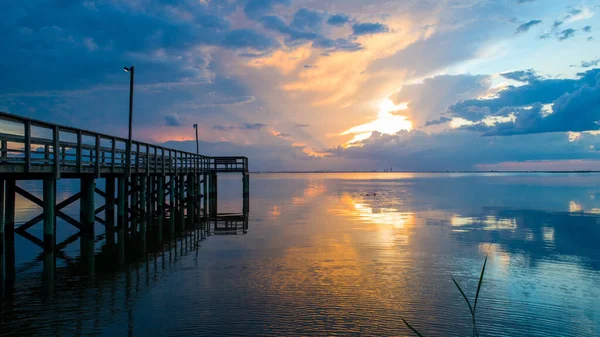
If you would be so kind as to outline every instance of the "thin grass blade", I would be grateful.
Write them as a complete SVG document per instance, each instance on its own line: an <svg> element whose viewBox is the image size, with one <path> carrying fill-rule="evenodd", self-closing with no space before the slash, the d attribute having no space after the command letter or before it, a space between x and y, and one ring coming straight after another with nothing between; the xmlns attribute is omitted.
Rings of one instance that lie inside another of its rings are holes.
<svg viewBox="0 0 600 337"><path fill-rule="evenodd" d="M488 258L488 255L486 254L485 260L483 265L481 273L477 290L474 302L473 310L473 314L475 314L477 303L484 276L486 266Z"/></svg>
<svg viewBox="0 0 600 337"><path fill-rule="evenodd" d="M418 336L421 337L425 337L420 333L414 328L401 316L400 316L405 325Z"/></svg>
<svg viewBox="0 0 600 337"><path fill-rule="evenodd" d="M474 312L472 307L470 303L470 302L465 294L462 289L454 278L453 276L452 279L454 283L459 290L463 297L467 303L468 305L472 316L474 316Z"/></svg>

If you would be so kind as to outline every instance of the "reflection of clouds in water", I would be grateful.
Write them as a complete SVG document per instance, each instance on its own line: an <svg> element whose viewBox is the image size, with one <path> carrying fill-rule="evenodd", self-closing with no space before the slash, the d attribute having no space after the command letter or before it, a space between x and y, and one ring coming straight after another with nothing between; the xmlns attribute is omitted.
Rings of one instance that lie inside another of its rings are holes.
<svg viewBox="0 0 600 337"><path fill-rule="evenodd" d="M570 201L569 204L569 212L573 213L577 213L596 214L600 214L600 208L597 207L593 207L585 209L585 208L582 204L575 201ZM590 199L594 200L594 195L592 194Z"/></svg>
<svg viewBox="0 0 600 337"><path fill-rule="evenodd" d="M475 225L481 225L480 229L487 230L509 230L514 231L517 226L517 222L515 218L499 218L495 216L491 215L485 216L480 218L476 217L463 217L459 215L455 214L452 217L450 222L453 227L459 227ZM459 229L452 229L458 231L466 231L466 229L463 228Z"/></svg>
<svg viewBox="0 0 600 337"><path fill-rule="evenodd" d="M392 226L394 228L403 228L406 226L413 226L415 223L415 212L403 212L396 208L380 207L380 203L378 199L359 198L355 198L348 194L343 194L334 207L330 208L330 212L339 215L356 219L364 223Z"/></svg>

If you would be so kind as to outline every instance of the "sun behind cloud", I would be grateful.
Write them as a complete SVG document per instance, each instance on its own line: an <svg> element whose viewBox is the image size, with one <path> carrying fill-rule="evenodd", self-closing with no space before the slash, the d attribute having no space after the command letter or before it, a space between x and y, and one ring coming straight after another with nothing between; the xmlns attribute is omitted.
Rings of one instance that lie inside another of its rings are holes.
<svg viewBox="0 0 600 337"><path fill-rule="evenodd" d="M396 133L401 130L412 130L412 121L408 120L406 116L392 114L392 112L406 110L408 107L408 103L406 102L395 105L391 100L386 98L379 105L379 111L376 119L368 123L353 127L339 134L344 135L353 134L354 138L345 144L348 146L356 146L357 143L368 138L376 131L385 134L391 135Z"/></svg>

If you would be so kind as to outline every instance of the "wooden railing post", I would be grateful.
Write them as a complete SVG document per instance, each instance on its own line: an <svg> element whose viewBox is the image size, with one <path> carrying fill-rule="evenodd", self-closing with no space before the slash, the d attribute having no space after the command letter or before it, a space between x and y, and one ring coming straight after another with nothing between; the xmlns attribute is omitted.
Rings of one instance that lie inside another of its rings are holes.
<svg viewBox="0 0 600 337"><path fill-rule="evenodd" d="M112 141L111 150L111 170L113 174L115 169L116 150L116 139L113 137L111 141ZM114 187L114 182L113 185Z"/></svg>
<svg viewBox="0 0 600 337"><path fill-rule="evenodd" d="M98 178L100 177L100 153L101 149L100 142L100 135L96 135L95 144L95 168L96 174L95 172L96 178Z"/></svg>
<svg viewBox="0 0 600 337"><path fill-rule="evenodd" d="M177 151L174 151L174 171L176 175L178 172L178 164Z"/></svg>
<svg viewBox="0 0 600 337"><path fill-rule="evenodd" d="M25 161L25 172L30 172L31 166L31 121L27 120L25 121L24 130L24 135L25 141L24 145Z"/></svg>
<svg viewBox="0 0 600 337"><path fill-rule="evenodd" d="M54 175L55 179L60 179L61 173L61 167L60 163L61 159L60 152L60 141L59 137L60 133L59 127L55 125L53 129L53 139L54 161Z"/></svg>
<svg viewBox="0 0 600 337"><path fill-rule="evenodd" d="M146 146L146 166L145 164L146 168L146 176L149 176L150 172L150 147L147 143Z"/></svg>
<svg viewBox="0 0 600 337"><path fill-rule="evenodd" d="M153 162L154 162L153 166L153 171L154 173L158 173L158 161L157 148L158 147L154 146L154 158Z"/></svg>
<svg viewBox="0 0 600 337"><path fill-rule="evenodd" d="M161 153L162 159L161 157L162 165L162 173L164 176L165 172L165 149L161 147Z"/></svg>
<svg viewBox="0 0 600 337"><path fill-rule="evenodd" d="M140 147L140 143L136 143L135 164L136 172L139 173L139 159Z"/></svg>
<svg viewBox="0 0 600 337"><path fill-rule="evenodd" d="M82 171L82 158L83 154L82 153L82 133L79 129L76 134L77 138L76 161L77 171L77 172L81 173Z"/></svg>

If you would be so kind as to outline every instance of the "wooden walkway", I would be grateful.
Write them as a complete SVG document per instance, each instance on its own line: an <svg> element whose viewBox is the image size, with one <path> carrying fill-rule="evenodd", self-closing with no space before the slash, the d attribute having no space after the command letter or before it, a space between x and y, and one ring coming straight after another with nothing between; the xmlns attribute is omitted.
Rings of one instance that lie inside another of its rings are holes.
<svg viewBox="0 0 600 337"><path fill-rule="evenodd" d="M243 214L247 216L249 209L249 186L248 159L244 157L211 157L132 140L130 154L127 139L61 125L49 123L0 112L0 261L4 256L7 264L14 262L14 234L20 235L37 245L46 252L60 250L64 246L55 242L57 217L79 229L81 233L92 232L97 223L104 226L107 241L123 241L126 236L146 236L149 230L173 236L177 230L217 215L218 173L242 173ZM15 199L18 194L43 208L43 212L19 225L15 224ZM81 191L59 202L55 199L58 179L80 179ZM38 180L43 182L43 197L39 198L16 183L21 180ZM80 205L80 218L76 219L64 213L63 209L77 201ZM43 233L29 233L29 229L43 221ZM99 189L95 184L98 179L104 179L105 190ZM95 205L96 195L100 195L105 202ZM229 222L225 228L232 230Z"/></svg>

